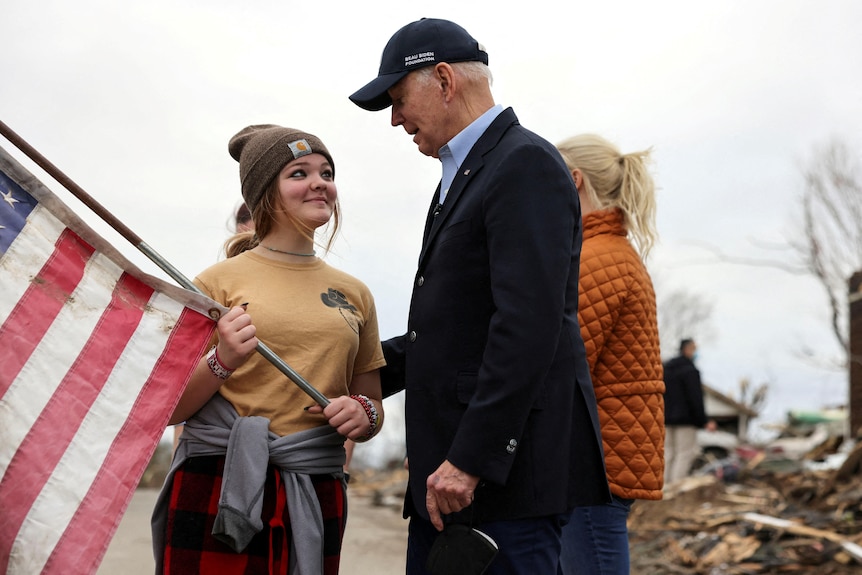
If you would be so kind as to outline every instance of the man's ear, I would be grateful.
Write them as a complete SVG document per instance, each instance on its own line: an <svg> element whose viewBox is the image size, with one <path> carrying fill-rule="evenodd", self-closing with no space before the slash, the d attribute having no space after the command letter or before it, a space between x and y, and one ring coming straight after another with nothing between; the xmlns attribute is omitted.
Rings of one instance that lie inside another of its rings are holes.
<svg viewBox="0 0 862 575"><path fill-rule="evenodd" d="M434 71L442 93L444 97L447 101L452 99L454 93L453 90L455 86L455 76L454 71L450 64L443 62L436 64Z"/></svg>

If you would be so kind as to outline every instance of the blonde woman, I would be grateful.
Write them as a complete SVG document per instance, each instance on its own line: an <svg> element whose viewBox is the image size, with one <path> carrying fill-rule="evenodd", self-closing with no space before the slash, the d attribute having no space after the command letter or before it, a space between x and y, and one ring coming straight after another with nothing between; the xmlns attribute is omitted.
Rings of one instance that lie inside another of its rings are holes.
<svg viewBox="0 0 862 575"><path fill-rule="evenodd" d="M655 226L655 185L648 169L649 151L621 154L615 145L600 136L587 134L570 138L557 145L577 186L583 214L583 243L580 268L578 316L598 405L608 481L613 498L608 504L576 508L563 532L560 572L567 575L576 573L629 574L627 518L634 500L662 498L664 425L663 406L664 385L658 335L655 294L644 261L657 238Z"/></svg>

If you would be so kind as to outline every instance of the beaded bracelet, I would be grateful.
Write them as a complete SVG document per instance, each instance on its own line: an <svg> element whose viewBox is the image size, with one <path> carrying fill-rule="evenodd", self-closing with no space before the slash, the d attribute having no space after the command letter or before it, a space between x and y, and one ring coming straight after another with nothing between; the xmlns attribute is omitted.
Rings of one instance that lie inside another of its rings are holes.
<svg viewBox="0 0 862 575"><path fill-rule="evenodd" d="M217 346L213 346L206 357L208 367L215 376L222 380L226 380L235 370L227 368L220 360L217 353Z"/></svg>
<svg viewBox="0 0 862 575"><path fill-rule="evenodd" d="M357 442L363 442L372 438L377 430L379 422L379 414L374 404L367 396L359 394L352 394L350 397L361 404L365 411L370 423L370 429L366 434L354 440Z"/></svg>

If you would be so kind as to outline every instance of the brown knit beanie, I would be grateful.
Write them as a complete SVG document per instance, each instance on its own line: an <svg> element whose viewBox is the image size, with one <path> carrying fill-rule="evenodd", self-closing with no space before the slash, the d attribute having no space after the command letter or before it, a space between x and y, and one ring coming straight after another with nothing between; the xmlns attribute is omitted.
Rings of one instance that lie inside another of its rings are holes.
<svg viewBox="0 0 862 575"><path fill-rule="evenodd" d="M334 170L334 162L329 152L320 139L313 135L302 131L270 124L248 126L232 137L229 142L229 154L239 162L242 196L252 213L264 195L268 186L286 164L307 154L318 153L325 156Z"/></svg>

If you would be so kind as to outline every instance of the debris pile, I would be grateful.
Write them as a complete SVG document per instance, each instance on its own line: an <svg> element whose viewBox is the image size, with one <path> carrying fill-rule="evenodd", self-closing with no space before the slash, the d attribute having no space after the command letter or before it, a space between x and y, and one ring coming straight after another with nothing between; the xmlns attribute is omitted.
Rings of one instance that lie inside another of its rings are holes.
<svg viewBox="0 0 862 575"><path fill-rule="evenodd" d="M839 575L862 573L862 443L841 457L841 465L819 467L806 458L788 459L761 451L751 454L748 460L718 462L703 475L690 477L666 487L663 501L639 501L634 505L629 521L632 573L636 575L723 575L774 574ZM828 455L820 445L816 457L824 458Z"/></svg>
<svg viewBox="0 0 862 575"><path fill-rule="evenodd" d="M380 507L387 507L400 514L403 508L404 496L406 491L408 474L407 470L400 466L390 466L384 470L362 469L352 472L348 487L350 496L369 497L374 505Z"/></svg>
<svg viewBox="0 0 862 575"><path fill-rule="evenodd" d="M742 446L726 459L711 461L696 474L666 487L662 501L636 501L629 519L629 532L632 575L757 575L761 574L858 575L862 572L862 442L845 442L843 436L831 432L822 437L813 428L794 436L795 425L782 439L761 447ZM348 486L352 495L371 498L374 504L400 513L408 473L398 464L386 469L356 470Z"/></svg>

